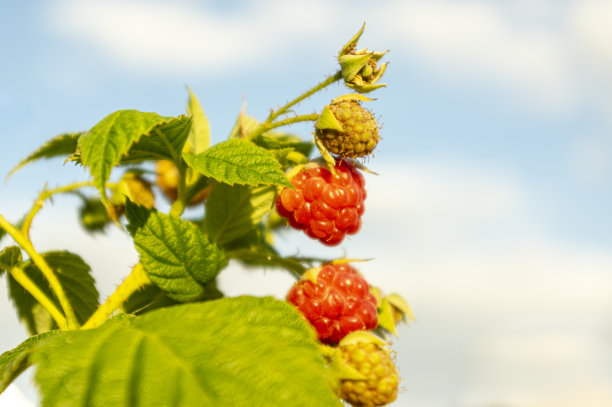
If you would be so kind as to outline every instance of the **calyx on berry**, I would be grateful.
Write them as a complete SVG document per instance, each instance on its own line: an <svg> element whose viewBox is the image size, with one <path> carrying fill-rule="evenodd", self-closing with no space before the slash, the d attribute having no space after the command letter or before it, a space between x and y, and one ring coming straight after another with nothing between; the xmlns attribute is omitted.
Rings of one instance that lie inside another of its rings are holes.
<svg viewBox="0 0 612 407"><path fill-rule="evenodd" d="M293 304L315 328L322 343L330 344L339 342L348 334L357 330L373 329L378 325L378 319L376 309L376 299L369 291L369 286L365 279L350 265L345 264L329 264L313 269L309 269L287 294L287 301Z"/></svg>
<svg viewBox="0 0 612 407"><path fill-rule="evenodd" d="M330 246L340 244L347 234L351 235L357 233L361 227L361 216L365 210L364 203L367 194L364 188L365 181L361 174L350 161L338 159L334 167L335 175L323 164L311 163L295 168L287 174L294 188L285 188L277 195L276 206L278 214L287 219L290 226L299 230L303 230L308 236Z"/></svg>
<svg viewBox="0 0 612 407"><path fill-rule="evenodd" d="M368 407L381 406L391 403L397 398L400 378L393 361L392 355L384 341L369 332L362 331L349 334L339 344L336 352L332 357L332 367L339 377L340 383L338 390L339 396L353 406L358 407Z"/></svg>
<svg viewBox="0 0 612 407"><path fill-rule="evenodd" d="M384 63L378 66L378 61L389 51L379 52L369 51L366 49L356 50L357 43L365 28L365 22L360 30L342 49L339 54L338 59L342 71L342 75L346 86L360 93L367 93L384 86L387 84L377 84L383 75L386 69L387 63Z"/></svg>
<svg viewBox="0 0 612 407"><path fill-rule="evenodd" d="M315 136L318 141L317 145L321 145L332 154L342 157L356 158L370 155L380 140L378 124L373 114L362 106L359 102L372 100L362 95L351 94L338 97L328 105L324 107L315 125Z"/></svg>

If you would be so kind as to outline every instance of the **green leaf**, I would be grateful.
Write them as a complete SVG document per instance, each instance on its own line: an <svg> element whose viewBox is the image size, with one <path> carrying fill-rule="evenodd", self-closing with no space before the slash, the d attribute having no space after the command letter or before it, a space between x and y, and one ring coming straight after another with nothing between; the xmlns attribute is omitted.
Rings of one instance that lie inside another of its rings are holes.
<svg viewBox="0 0 612 407"><path fill-rule="evenodd" d="M22 256L21 249L17 246L11 246L3 249L0 253L0 276L4 270L9 270L13 267L18 265L22 260Z"/></svg>
<svg viewBox="0 0 612 407"><path fill-rule="evenodd" d="M80 158L82 164L89 167L95 183L103 196L105 196L105 184L110 175L111 169L119 163L122 156L129 151L133 144L143 136L149 134L157 125L170 120L155 113L148 113L135 110L121 110L110 114L103 119L88 132L79 138L78 145L81 153Z"/></svg>
<svg viewBox="0 0 612 407"><path fill-rule="evenodd" d="M81 324L85 322L97 308L99 303L99 295L93 278L90 273L90 268L78 255L64 251L52 251L42 254L43 258L55 272L65 292L67 297L75 312L77 319ZM19 316L26 326L30 334L42 333L56 328L55 323L50 315L19 283L9 276L9 293L17 310ZM34 262L29 261L23 264L23 270L44 293L61 309L61 305L50 288L48 283Z"/></svg>
<svg viewBox="0 0 612 407"><path fill-rule="evenodd" d="M38 160L52 158L58 156L66 157L75 152L76 151L78 138L84 133L78 132L76 133L67 133L59 135L49 140L44 144L21 161L11 170L7 176L7 178L19 169L28 164Z"/></svg>
<svg viewBox="0 0 612 407"><path fill-rule="evenodd" d="M31 365L30 356L37 347L51 336L57 334L57 331L53 332L48 332L32 337L31 337L12 350L7 351L0 355L0 394L24 371Z"/></svg>
<svg viewBox="0 0 612 407"><path fill-rule="evenodd" d="M159 287L171 298L182 302L195 300L205 294L204 284L212 280L227 263L224 254L215 244L210 242L207 236L191 223L175 216L160 213L155 210L150 210L127 201L127 217L129 221L128 229L133 238L135 246L140 255L140 260L151 281Z"/></svg>
<svg viewBox="0 0 612 407"><path fill-rule="evenodd" d="M183 151L192 154L198 154L207 149L210 145L210 130L208 121L202 109L198 100L191 90L187 88L189 95L189 99L187 107L187 111L193 122L186 142Z"/></svg>
<svg viewBox="0 0 612 407"><path fill-rule="evenodd" d="M236 184L257 186L262 184L269 185L292 186L282 171L280 163L267 151L246 140L240 139L231 139L215 145L198 155L182 154L188 165L206 176L231 185Z"/></svg>
<svg viewBox="0 0 612 407"><path fill-rule="evenodd" d="M121 164L125 164L141 162L147 160L151 160L168 159L174 161L180 158L180 156L186 142L192 126L192 121L190 117L182 115L175 118L168 118L168 121L163 122L153 127L147 134L140 138L133 144L129 150L121 159Z"/></svg>
<svg viewBox="0 0 612 407"><path fill-rule="evenodd" d="M275 196L275 188L268 186L261 187L231 186L226 184L216 183L213 188L207 200L206 207L205 227L211 239L221 246L245 234L261 221L264 215L269 212L272 207Z"/></svg>
<svg viewBox="0 0 612 407"><path fill-rule="evenodd" d="M269 150L274 149L285 149L290 148L306 156L309 156L313 148L313 143L304 141L298 136L286 133L266 132L253 139L253 142L258 145Z"/></svg>
<svg viewBox="0 0 612 407"><path fill-rule="evenodd" d="M327 369L319 353L314 331L290 304L270 298L238 297L200 303L185 304L153 311L137 318L109 321L97 329L67 332L49 339L34 352L33 359L38 365L36 379L42 392L42 405L46 407L97 406L185 406L216 406L317 407L342 406L325 379Z"/></svg>

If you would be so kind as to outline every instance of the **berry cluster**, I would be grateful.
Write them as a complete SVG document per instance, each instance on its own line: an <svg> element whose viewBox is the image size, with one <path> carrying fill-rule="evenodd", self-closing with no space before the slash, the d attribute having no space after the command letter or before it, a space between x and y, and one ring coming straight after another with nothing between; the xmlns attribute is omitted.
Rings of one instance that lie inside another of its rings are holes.
<svg viewBox="0 0 612 407"><path fill-rule="evenodd" d="M317 269L312 269L303 276L290 290L287 296L287 300L298 308L305 317L316 329L320 340L324 343L337 343L350 332L367 329L373 329L378 325L377 303L375 298L370 292L369 285L365 280L354 268L347 264L329 264Z"/></svg>
<svg viewBox="0 0 612 407"><path fill-rule="evenodd" d="M295 189L285 188L279 195L276 202L276 207L279 214L287 219L290 225L297 229L304 230L307 235L314 239L318 239L324 244L331 246L339 244L344 238L346 234L355 234L361 229L361 216L365 210L364 201L367 195L364 186L364 178L349 161L338 159L335 166L335 176L326 168L316 165L312 167L306 167L292 178L291 182Z"/></svg>

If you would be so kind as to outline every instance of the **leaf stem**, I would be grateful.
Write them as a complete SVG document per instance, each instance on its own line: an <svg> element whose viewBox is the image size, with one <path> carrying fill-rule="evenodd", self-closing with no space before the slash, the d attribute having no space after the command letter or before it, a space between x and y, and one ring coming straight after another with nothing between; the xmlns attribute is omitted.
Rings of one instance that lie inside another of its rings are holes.
<svg viewBox="0 0 612 407"><path fill-rule="evenodd" d="M24 235L0 214L0 225L29 256L30 258L39 269L47 280L52 290L58 299L66 317L67 321L67 329L75 329L79 327L74 311L57 277L46 261L34 248L30 240L26 239Z"/></svg>
<svg viewBox="0 0 612 407"><path fill-rule="evenodd" d="M49 312L61 330L66 330L68 327L66 319L62 313L49 298L30 278L24 271L22 268L17 267L13 267L8 271L14 279L28 292Z"/></svg>
<svg viewBox="0 0 612 407"><path fill-rule="evenodd" d="M128 276L119 286L94 313L83 326L82 329L91 329L99 326L115 312L129 297L133 292L151 282L141 263L137 263L133 268L131 272Z"/></svg>
<svg viewBox="0 0 612 407"><path fill-rule="evenodd" d="M32 222L35 216L42 208L45 201L55 194L69 192L84 187L94 186L93 182L89 181L75 183L49 190L45 189L41 192L28 213L25 218L21 228L21 232L26 240L30 241L29 234Z"/></svg>

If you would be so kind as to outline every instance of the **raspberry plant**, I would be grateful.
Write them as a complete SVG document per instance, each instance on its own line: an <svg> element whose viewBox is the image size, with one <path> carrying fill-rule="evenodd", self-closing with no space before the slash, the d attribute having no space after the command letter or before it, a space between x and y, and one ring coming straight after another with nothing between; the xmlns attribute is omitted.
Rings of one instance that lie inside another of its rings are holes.
<svg viewBox="0 0 612 407"><path fill-rule="evenodd" d="M12 223L0 215L0 238L14 241L0 250L0 274L6 275L11 299L31 338L0 356L0 392L27 368L34 366L43 406L246 406L334 406L346 402L353 405L383 405L395 400L400 379L385 346L397 323L413 317L407 304L398 294L384 296L345 259L308 258L281 255L274 247L274 234L290 226L327 245L339 244L347 233L358 238L366 195L363 165L352 159L372 154L379 139L377 121L360 103L372 100L361 95L386 85L377 83L387 66L378 62L384 54L355 48L365 26L338 53L339 70L315 87L277 109L261 122L242 113L227 140L211 146L208 122L195 95L189 90L187 114L171 117L134 110L122 110L111 113L87 131L57 135L23 160L11 171L41 159L58 157L86 168L92 179L43 191L20 221ZM101 305L91 269L79 255L62 249L39 253L30 235L31 224L50 197L71 193L83 200L78 212L81 224L89 233L102 233L115 226L130 235L140 259L129 275ZM232 260L250 267L274 267L284 269L299 278L284 300L246 296L228 298L216 286L216 278ZM358 93L338 97L318 114L297 114L292 109L302 100L339 81ZM314 124L312 141L274 130L280 127L309 120ZM200 219L188 219L183 215L187 206L202 207ZM161 195L172 204L166 214L158 203ZM322 157L310 159L314 145ZM362 340L367 330L378 339Z"/></svg>

